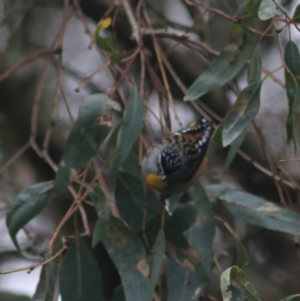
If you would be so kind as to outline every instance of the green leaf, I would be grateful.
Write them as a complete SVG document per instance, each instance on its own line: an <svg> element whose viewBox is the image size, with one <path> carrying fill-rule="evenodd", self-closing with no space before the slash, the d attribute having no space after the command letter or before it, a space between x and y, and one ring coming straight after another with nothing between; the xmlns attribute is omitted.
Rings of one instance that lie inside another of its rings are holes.
<svg viewBox="0 0 300 301"><path fill-rule="evenodd" d="M117 178L115 190L115 198L119 213L126 223L131 227L136 230L140 229L142 227L144 218L148 219L148 218L153 216L159 209L159 201L153 191L148 188L144 186L142 180L131 175L123 173L118 173Z"/></svg>
<svg viewBox="0 0 300 301"><path fill-rule="evenodd" d="M171 216L166 216L165 231L167 240L168 239L177 236L181 234L189 228L195 221L197 216L197 212L195 210L194 206L187 204L179 204L175 210L173 212Z"/></svg>
<svg viewBox="0 0 300 301"><path fill-rule="evenodd" d="M151 269L150 268L149 285L148 300L152 300L152 296L154 292L156 284L160 274L161 267L163 262L165 250L165 239L163 230L161 229L158 234L154 245L151 251L150 259L149 261Z"/></svg>
<svg viewBox="0 0 300 301"><path fill-rule="evenodd" d="M298 294L294 295L288 296L281 300L279 301L291 301L295 298L299 297L300 299L300 294Z"/></svg>
<svg viewBox="0 0 300 301"><path fill-rule="evenodd" d="M291 211L280 207L271 202L266 201L263 199L248 193L237 191L218 185L211 185L213 186L208 186L206 190L209 195L214 198L225 202L232 214L238 218L244 220L249 223L260 226L264 228L282 232L294 235L300 235L300 214Z"/></svg>
<svg viewBox="0 0 300 301"><path fill-rule="evenodd" d="M253 83L259 82L261 79L262 59L262 53L260 44L257 44L251 56L250 65L249 63L248 79L248 83L249 85Z"/></svg>
<svg viewBox="0 0 300 301"><path fill-rule="evenodd" d="M212 136L212 138L219 146L223 147L222 137L223 125L221 122L215 130Z"/></svg>
<svg viewBox="0 0 300 301"><path fill-rule="evenodd" d="M142 99L137 89L134 89L132 92L129 100L124 111L123 118L123 122L120 129L119 134L119 138L115 154L112 160L112 171L116 172L128 156L133 145L137 139L139 135L143 125L144 116L145 112L145 107Z"/></svg>
<svg viewBox="0 0 300 301"><path fill-rule="evenodd" d="M119 220L111 216L110 228L108 233L103 240L106 250L113 261L119 273L126 298L126 300L134 301L147 300L147 298L149 283L148 278L150 270L145 250L139 238L134 234Z"/></svg>
<svg viewBox="0 0 300 301"><path fill-rule="evenodd" d="M198 281L200 285L207 281L207 274L204 266L202 263L202 258L200 258L195 250L189 245L188 241L184 235L173 237L169 240L167 240L166 247L167 254L182 267L188 271L198 275Z"/></svg>
<svg viewBox="0 0 300 301"><path fill-rule="evenodd" d="M236 240L236 261L238 266L243 267L248 265L249 263L249 257L246 249L244 245L237 239Z"/></svg>
<svg viewBox="0 0 300 301"><path fill-rule="evenodd" d="M107 202L106 196L105 194L99 185L95 185L91 191L89 192L89 196L93 203L97 212L98 218L97 222L94 229L92 239L92 247L95 247L98 242L103 239L104 235L105 236L109 229L109 221L110 211Z"/></svg>
<svg viewBox="0 0 300 301"><path fill-rule="evenodd" d="M223 123L222 139L224 147L232 143L245 129L255 117L258 112L260 103L260 94L261 82L257 82L248 86L240 92L235 102L227 114Z"/></svg>
<svg viewBox="0 0 300 301"><path fill-rule="evenodd" d="M250 14L253 18L257 18L258 16L259 7L260 7L262 0L246 0L245 5L246 12Z"/></svg>
<svg viewBox="0 0 300 301"><path fill-rule="evenodd" d="M296 8L292 19L293 19L294 22L299 23L300 23L300 4L298 4Z"/></svg>
<svg viewBox="0 0 300 301"><path fill-rule="evenodd" d="M226 159L225 163L223 168L224 172L229 168L236 155L236 154L238 151L246 136L247 132L247 128L245 128L239 136L233 141L231 145L228 153Z"/></svg>
<svg viewBox="0 0 300 301"><path fill-rule="evenodd" d="M287 141L290 142L292 138L294 142L295 151L297 151L297 147L300 141L300 131L299 133L300 122L299 118L300 114L299 110L300 96L300 78L299 80L300 72L300 56L299 51L297 45L293 41L289 41L286 45L284 55L285 63L287 67L285 70L285 78L287 98L288 98L289 111L286 124L287 134Z"/></svg>
<svg viewBox="0 0 300 301"><path fill-rule="evenodd" d="M83 103L80 110L79 116L74 125L70 133L59 169L56 175L54 186L54 191L58 194L66 190L69 184L88 163L90 159L94 156L100 145L106 137L110 129L110 126L97 123L97 119L100 117L100 113L106 114L111 109L115 107L115 101L110 101L105 94L94 94L86 98Z"/></svg>
<svg viewBox="0 0 300 301"><path fill-rule="evenodd" d="M190 87L187 92L184 98L185 101L190 101L195 100L212 90L220 87L234 78L245 64L251 53L253 48L253 33L239 24L235 24L231 32L229 44L225 47L218 57L203 74L202 73Z"/></svg>
<svg viewBox="0 0 300 301"><path fill-rule="evenodd" d="M47 182L42 182L31 186L27 188L18 194L16 198L12 203L7 212L6 217L6 222L8 230L12 240L16 247L23 255L28 257L32 257L32 255L21 249L16 238L16 235L21 228L25 226L28 222L40 213L49 203L53 197L53 181L49 181Z"/></svg>
<svg viewBox="0 0 300 301"><path fill-rule="evenodd" d="M120 52L113 52L110 57L110 65L113 66L120 61L122 57L122 53Z"/></svg>
<svg viewBox="0 0 300 301"><path fill-rule="evenodd" d="M54 260L44 265L43 266L40 274L40 278L36 288L36 290L33 296L31 301L49 301L58 300L59 295L58 297L59 292L58 287L58 276L60 268L61 262L61 255ZM50 258L50 257L49 253L47 253L45 258L46 260ZM62 246L59 243L60 247Z"/></svg>
<svg viewBox="0 0 300 301"><path fill-rule="evenodd" d="M120 285L114 290L112 301L126 301L125 295L124 292L123 287L124 286Z"/></svg>
<svg viewBox="0 0 300 301"><path fill-rule="evenodd" d="M141 167L139 163L139 159L137 154L134 152L132 150L126 159L123 163L120 169L121 172L124 172L138 178L141 178L142 173L141 172Z"/></svg>
<svg viewBox="0 0 300 301"><path fill-rule="evenodd" d="M214 223L213 214L210 202L203 187L198 183L197 183L189 190L189 194L191 198L191 203L193 203L195 207L197 215L196 219L190 228L186 233L186 237L188 241L191 246L196 252L199 258L201 258L201 263L205 268L206 272L208 273L210 268L211 262L212 247L214 235ZM206 277L206 275L202 275L202 279Z"/></svg>
<svg viewBox="0 0 300 301"><path fill-rule="evenodd" d="M168 296L167 301L193 301L198 300L200 295L201 289L201 284L199 281L199 277L193 273L189 272L177 263L171 258L167 258L167 278Z"/></svg>
<svg viewBox="0 0 300 301"><path fill-rule="evenodd" d="M252 285L248 280L246 275L244 271L236 266L234 266L227 269L222 273L221 278L221 292L223 297L223 301L241 300L239 299L242 295L249 301L259 301L261 300L258 294L255 289Z"/></svg>
<svg viewBox="0 0 300 301"><path fill-rule="evenodd" d="M282 12L277 8L275 3L271 0L262 0L262 1L259 7L258 16L261 21L267 20L275 16L279 16L282 15Z"/></svg>
<svg viewBox="0 0 300 301"><path fill-rule="evenodd" d="M62 301L80 300L97 301L103 300L102 277L96 261L93 257L85 242L81 237L77 236L70 247L65 256L62 263L59 281L60 281L60 290Z"/></svg>
<svg viewBox="0 0 300 301"><path fill-rule="evenodd" d="M105 19L100 21L97 26L95 32L95 41L98 48L105 51L110 52L114 52L115 48L114 40L113 40L112 36L108 35L109 36L103 36L103 30L107 28L111 25L111 18L107 18Z"/></svg>

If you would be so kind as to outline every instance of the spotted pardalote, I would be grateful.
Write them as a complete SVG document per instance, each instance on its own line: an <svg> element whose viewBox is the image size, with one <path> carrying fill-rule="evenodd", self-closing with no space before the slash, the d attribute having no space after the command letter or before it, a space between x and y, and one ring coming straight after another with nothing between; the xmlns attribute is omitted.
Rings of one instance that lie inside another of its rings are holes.
<svg viewBox="0 0 300 301"><path fill-rule="evenodd" d="M201 118L199 122L194 122L186 129L174 133L149 149L142 162L142 172L145 182L153 189L160 193L161 195L168 196L172 194L183 192L196 182L206 169L208 159L205 155L207 150L212 132L212 128L209 122L205 118Z"/></svg>

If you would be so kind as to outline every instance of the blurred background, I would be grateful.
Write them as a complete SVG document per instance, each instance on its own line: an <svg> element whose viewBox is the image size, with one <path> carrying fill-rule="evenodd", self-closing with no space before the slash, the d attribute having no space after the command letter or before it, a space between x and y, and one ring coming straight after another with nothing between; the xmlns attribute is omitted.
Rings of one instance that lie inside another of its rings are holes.
<svg viewBox="0 0 300 301"><path fill-rule="evenodd" d="M99 52L91 43L90 32L94 32L96 25L112 4L112 0L87 0L83 1L61 0L0 0L0 234L0 271L6 271L21 268L35 263L18 254L7 232L5 218L7 207L21 190L32 184L53 179L55 175L53 168L60 161L66 140L84 98L93 93L100 92L106 93L120 76L117 68L100 68L107 63L107 57ZM202 48L196 44L192 46L163 36L157 39L184 86L189 87L199 74L208 67L208 62L214 59L213 51L219 52L227 42L232 22L227 18L203 8L190 6L179 0L144 1L153 27L178 36L185 34L194 40L203 42L208 48ZM252 226L233 218L221 203L214 207L216 214L229 223L243 243L249 254L248 276L263 300L279 300L285 296L298 293L300 288L300 265L297 246L293 237ZM199 116L199 112L206 112L212 120L217 121L224 117L236 97L235 90L247 86L247 73L243 70L236 81L206 95L195 106L182 101L184 94L172 76L167 74L178 118L176 118L172 107L147 75L146 80L146 97L149 108L145 119L157 141L161 135L161 126L155 116L162 118L166 127L170 125L172 131L177 130L186 125ZM223 168L228 149L222 149L212 141L209 150L209 168L201 183L206 185L215 183L246 191L280 204L280 200L274 180L261 169L271 169L265 157L261 139L251 126L241 148L247 156L237 156L226 174ZM285 127L288 105L284 87L284 72L282 68L263 83L261 94L261 106L256 120L264 136L268 151L277 160L295 158L293 146L287 145ZM46 250L52 234L70 204L67 198L50 205L18 234L18 239L23 248L29 248L38 253ZM212 296L218 293L219 287L220 266L223 270L231 264L234 256L235 242L223 223L216 221L217 227L213 250L216 261L212 264L211 281L208 290ZM0 275L0 300L30 300L39 278L39 267L29 274L25 271ZM288 29L284 28L280 33L273 32L262 40L263 66L266 70L273 71L282 64L282 49L289 37ZM119 48L126 53L134 52L136 45L131 35L131 27L121 5L112 32ZM198 2L232 15L244 1L240 0L204 0ZM280 164L292 179L299 181L299 162L288 162ZM145 34L144 45L149 51L154 68L160 74L153 44L149 36ZM285 187L290 198L293 210L299 211L299 191ZM300 0L278 1L292 15ZM131 67L131 75L138 81L141 76L139 59ZM292 40L299 45L300 37L299 31L291 27ZM256 23L257 29L262 33L271 21ZM131 87L124 81L120 87L127 98ZM283 23L273 21L278 28L283 27ZM140 1L131 1L134 9ZM84 80L93 74L89 81Z"/></svg>

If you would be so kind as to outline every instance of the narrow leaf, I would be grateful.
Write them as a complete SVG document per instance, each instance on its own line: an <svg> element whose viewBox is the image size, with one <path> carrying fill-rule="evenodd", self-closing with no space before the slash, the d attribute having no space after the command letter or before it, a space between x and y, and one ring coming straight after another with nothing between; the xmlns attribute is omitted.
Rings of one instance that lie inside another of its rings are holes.
<svg viewBox="0 0 300 301"><path fill-rule="evenodd" d="M212 138L219 146L223 147L222 134L223 129L223 125L221 122L215 130L212 136Z"/></svg>
<svg viewBox="0 0 300 301"><path fill-rule="evenodd" d="M167 301L193 301L198 300L200 295L201 289L201 285L199 281L199 277L194 274L189 272L177 263L171 258L168 258L167 263L167 276L168 296Z"/></svg>
<svg viewBox="0 0 300 301"><path fill-rule="evenodd" d="M281 300L279 301L291 301L295 298L299 298L298 297L300 298L300 294L298 294L294 295L288 296Z"/></svg>
<svg viewBox="0 0 300 301"><path fill-rule="evenodd" d="M263 0L246 0L245 5L246 12L250 14L253 18L257 18L258 17L258 13L260 5L262 1Z"/></svg>
<svg viewBox="0 0 300 301"><path fill-rule="evenodd" d="M235 77L245 64L252 51L253 45L253 35L250 31L239 24L235 24L231 32L229 44L225 47L218 57L205 72L200 75L188 90L184 98L185 101L192 101L202 96L212 90L220 87Z"/></svg>
<svg viewBox="0 0 300 301"><path fill-rule="evenodd" d="M287 141L290 142L292 138L294 142L295 151L297 151L297 147L300 141L300 131L299 133L300 122L299 118L300 114L299 110L300 96L300 78L299 80L300 72L300 56L299 51L297 45L293 41L289 41L285 48L284 57L287 68L285 72L286 94L288 99L289 111L286 124L287 134Z"/></svg>
<svg viewBox="0 0 300 301"><path fill-rule="evenodd" d="M141 242L137 236L131 232L129 230L121 221L111 216L110 228L108 233L103 240L106 249L109 255L112 259L119 273L126 298L126 300L134 301L147 300L148 289L149 283L148 278L150 270L145 250Z"/></svg>
<svg viewBox="0 0 300 301"><path fill-rule="evenodd" d="M275 16L279 16L282 15L282 12L277 8L275 3L271 0L262 0L262 1L259 7L258 16L261 21L267 20Z"/></svg>
<svg viewBox="0 0 300 301"><path fill-rule="evenodd" d="M133 145L137 139L139 135L143 125L144 116L145 112L145 107L142 99L137 89L134 89L124 111L123 118L123 122L120 129L119 134L119 138L115 154L112 160L112 171L116 172L128 156Z"/></svg>
<svg viewBox="0 0 300 301"><path fill-rule="evenodd" d="M28 257L33 257L21 249L16 238L16 235L21 228L25 226L28 222L40 213L49 203L53 197L53 181L47 181L49 182L44 182L33 185L27 188L18 194L16 198L12 203L7 212L6 217L6 222L9 233L13 242L18 250L24 255Z"/></svg>
<svg viewBox="0 0 300 301"><path fill-rule="evenodd" d="M207 273L209 272L211 261L212 247L215 229L212 208L209 200L203 187L198 183L196 183L189 192L191 199L191 203L193 203L196 210L197 215L196 219L190 228L186 233L187 240L191 246L196 252L199 258L201 258L201 263L204 267ZM206 274L201 277L205 278Z"/></svg>
<svg viewBox="0 0 300 301"><path fill-rule="evenodd" d="M95 247L98 242L103 239L103 238L106 234L108 232L109 226L109 221L110 211L108 206L106 197L103 191L99 185L95 185L91 191L89 192L89 196L93 203L97 212L98 218L97 222L94 229L92 239L92 247Z"/></svg>
<svg viewBox="0 0 300 301"><path fill-rule="evenodd" d="M254 118L258 112L260 103L260 94L261 82L257 82L248 86L240 92L234 104L226 116L223 125L222 138L224 147L232 143L241 134Z"/></svg>
<svg viewBox="0 0 300 301"><path fill-rule="evenodd" d="M251 56L250 65L249 63L248 79L248 83L251 84L257 82L259 82L261 79L262 59L262 53L260 44L257 44Z"/></svg>
<svg viewBox="0 0 300 301"><path fill-rule="evenodd" d="M115 45L112 36L108 35L109 36L104 36L102 31L110 26L112 21L111 18L107 18L105 19L100 21L97 26L95 32L95 42L99 49L109 52L113 52L115 49Z"/></svg>
<svg viewBox="0 0 300 301"><path fill-rule="evenodd" d="M299 23L300 23L300 4L298 4L296 8L292 19L293 19L294 22Z"/></svg>
<svg viewBox="0 0 300 301"><path fill-rule="evenodd" d="M162 229L161 229L158 234L156 241L151 251L150 260L150 265L151 269L150 270L149 283L149 287L148 300L152 300L152 296L155 289L156 284L159 277L161 268L163 261L165 250L165 242L164 233Z"/></svg>
<svg viewBox="0 0 300 301"><path fill-rule="evenodd" d="M100 113L107 114L107 112L115 106L115 102L108 99L108 97L104 94L95 94L87 97L84 101L79 113L79 116L74 125L70 133L59 169L56 176L54 187L54 191L58 194L66 190L69 184L88 163L90 159L94 156L100 145L106 137L110 129L110 127L102 121L102 124L97 123L97 119L100 117Z"/></svg>
<svg viewBox="0 0 300 301"><path fill-rule="evenodd" d="M223 168L224 172L227 171L235 157L239 149L245 138L247 134L247 128L245 128L239 136L233 141L231 145L225 161L224 167Z"/></svg>
<svg viewBox="0 0 300 301"><path fill-rule="evenodd" d="M173 237L178 236L190 228L191 225L195 222L197 215L197 213L194 207L194 206L187 204L179 204L175 210L173 212L171 216L167 216L166 219L165 228L166 238L169 239Z"/></svg>
<svg viewBox="0 0 300 301"><path fill-rule="evenodd" d="M172 258L175 261L182 267L188 271L198 275L198 281L199 285L203 284L207 279L207 274L204 266L202 263L202 258L199 257L197 253L189 244L187 240L184 235L179 235L181 236L174 237L169 240L167 240L166 245L166 249L168 256Z"/></svg>
<svg viewBox="0 0 300 301"><path fill-rule="evenodd" d="M115 190L115 198L119 213L127 224L134 229L137 230L141 228L143 223L144 218L148 219L154 215L158 211L159 207L159 201L153 191L146 187L144 187L142 180L131 175L123 173L118 173L117 178Z"/></svg>
<svg viewBox="0 0 300 301"><path fill-rule="evenodd" d="M114 290L112 301L126 301L125 295L124 292L123 287L124 286L120 285Z"/></svg>
<svg viewBox="0 0 300 301"><path fill-rule="evenodd" d="M286 233L293 235L299 235L300 231L300 214L293 212L288 209L282 208L271 202L266 201L263 199L248 193L237 191L218 185L207 186L207 193L212 197L224 201L233 215L251 224L257 225L265 228Z"/></svg>
<svg viewBox="0 0 300 301"><path fill-rule="evenodd" d="M239 298L243 296L249 301L259 301L261 300L258 294L252 285L248 280L246 275L243 270L236 266L234 266L227 269L222 273L221 278L221 292L223 297L223 301L239 300Z"/></svg>
<svg viewBox="0 0 300 301"><path fill-rule="evenodd" d="M67 252L63 260L60 275L60 290L62 301L80 300L97 301L103 300L102 277L96 261L93 257L85 242L82 238L77 236Z"/></svg>

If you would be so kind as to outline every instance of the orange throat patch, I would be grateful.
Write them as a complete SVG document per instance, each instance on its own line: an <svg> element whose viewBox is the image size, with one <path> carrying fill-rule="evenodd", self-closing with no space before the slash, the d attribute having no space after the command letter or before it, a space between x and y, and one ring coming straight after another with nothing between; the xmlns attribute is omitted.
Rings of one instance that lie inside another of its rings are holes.
<svg viewBox="0 0 300 301"><path fill-rule="evenodd" d="M167 186L167 182L164 182L159 175L150 173L144 176L144 179L149 186L153 189L159 191L163 189Z"/></svg>

